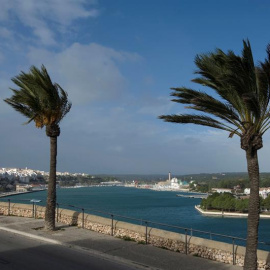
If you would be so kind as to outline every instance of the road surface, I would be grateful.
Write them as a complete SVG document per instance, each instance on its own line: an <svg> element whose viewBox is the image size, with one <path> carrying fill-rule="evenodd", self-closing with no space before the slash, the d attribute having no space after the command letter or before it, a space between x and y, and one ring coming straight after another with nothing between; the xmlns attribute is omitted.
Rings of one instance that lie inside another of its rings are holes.
<svg viewBox="0 0 270 270"><path fill-rule="evenodd" d="M93 254L88 251L80 250L59 245L48 244L37 240L30 239L25 237L0 230L0 269L3 270L74 270L115 270L126 270L145 269L138 266L128 265L123 262L110 260L107 258Z"/></svg>

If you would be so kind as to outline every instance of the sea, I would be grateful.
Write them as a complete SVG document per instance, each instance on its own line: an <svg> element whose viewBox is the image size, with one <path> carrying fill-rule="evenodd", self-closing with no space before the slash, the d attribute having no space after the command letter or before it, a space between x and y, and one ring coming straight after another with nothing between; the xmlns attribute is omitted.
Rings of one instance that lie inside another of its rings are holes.
<svg viewBox="0 0 270 270"><path fill-rule="evenodd" d="M72 209L106 217L115 219L137 224L148 226L181 233L187 233L194 236L202 237L214 240L232 243L232 239L222 236L225 235L241 238L246 238L247 224L247 218L232 217L214 217L204 216L195 209L195 205L200 204L201 199L175 196L178 194L187 195L192 194L176 191L156 191L148 189L141 189L119 186L121 187L93 187L71 188L61 188L57 189L57 201L60 208ZM24 203L31 203L31 200L41 200L36 204L41 205L46 205L47 191L39 191L41 192L29 193L3 198L0 201L7 201L9 198L11 202ZM259 229L259 240L265 244L259 244L259 249L270 250L270 219L261 219ZM241 245L245 245L244 241L236 240L235 243Z"/></svg>

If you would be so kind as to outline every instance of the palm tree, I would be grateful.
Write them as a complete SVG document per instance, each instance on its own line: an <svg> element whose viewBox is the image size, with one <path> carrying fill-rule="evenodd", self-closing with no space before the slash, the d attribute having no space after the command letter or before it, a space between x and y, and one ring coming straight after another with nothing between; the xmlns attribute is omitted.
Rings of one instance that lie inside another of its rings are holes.
<svg viewBox="0 0 270 270"><path fill-rule="evenodd" d="M54 231L55 227L56 188L56 169L57 147L57 138L60 134L60 130L59 123L69 111L71 107L71 104L68 99L67 93L56 83L52 83L51 79L45 67L42 65L41 70L40 70L34 66L31 67L29 73L22 72L11 80L19 87L19 90L10 88L13 92L12 97L4 100L7 103L17 111L25 116L29 119L25 124L27 124L34 121L37 128L42 128L46 125L46 135L50 137L50 172L49 177L47 201L45 215L45 229Z"/></svg>
<svg viewBox="0 0 270 270"><path fill-rule="evenodd" d="M201 113L158 116L166 122L185 124L189 123L193 124L206 126L227 131L230 138L236 135L240 137L241 147L246 153L247 166L251 190L248 210L246 254L245 253L244 269L248 269L252 270L257 269L257 250L258 236L259 214L259 168L257 151L263 147L262 135L270 128L270 111L269 107L270 89L270 43L267 48L267 57L264 61L255 65L253 59L251 47L249 41L243 41L243 48L241 56L236 55L232 50L226 53L219 49L212 53L197 55L194 62L199 69L194 73L200 76L192 80L194 82L212 89L220 97L216 98L204 92L183 87L179 88L172 88L173 92L171 94L174 98L172 101L183 104L188 104L187 109L192 109Z"/></svg>

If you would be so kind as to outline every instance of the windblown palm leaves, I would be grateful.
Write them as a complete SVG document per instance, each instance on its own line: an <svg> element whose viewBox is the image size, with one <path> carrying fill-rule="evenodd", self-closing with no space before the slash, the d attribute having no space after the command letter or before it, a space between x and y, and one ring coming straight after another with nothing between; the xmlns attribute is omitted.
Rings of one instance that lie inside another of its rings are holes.
<svg viewBox="0 0 270 270"><path fill-rule="evenodd" d="M179 88L171 88L175 91L170 95L174 97L171 101L187 105L186 109L191 109L200 113L172 115L163 115L158 117L164 121L183 124L189 123L206 126L228 131L230 136L239 135L241 142L241 148L245 150L251 191L250 193L246 251L244 266L245 270L249 269L253 270L257 268L257 249L259 218L259 169L257 151L263 146L262 139L263 134L270 128L270 110L269 106L270 92L270 44L267 48L267 58L256 66L254 63L251 48L249 41L243 41L243 48L241 56L236 55L231 51L224 53L222 50L218 49L213 53L204 54L196 56L195 63L198 69L195 73L200 76L192 81L215 91L213 97L207 93L183 87Z"/></svg>
<svg viewBox="0 0 270 270"><path fill-rule="evenodd" d="M71 104L68 100L67 94L57 83L53 84L47 72L46 68L42 64L41 71L34 66L31 67L29 73L20 72L22 73L11 80L21 89L17 90L11 88L14 94L11 98L4 99L6 102L19 112L29 119L26 123L27 124L34 121L37 128L41 128L50 125L59 123L69 111L71 107Z"/></svg>
<svg viewBox="0 0 270 270"><path fill-rule="evenodd" d="M269 121L270 117L269 110L269 103L270 93L269 89L270 83L270 47L267 48L267 59L262 63L257 66L254 65L251 48L248 41L244 41L244 47L242 52L242 56L237 56L231 50L226 54L221 50L217 50L213 53L205 54L196 56L195 62L198 68L195 73L201 76L191 81L213 89L220 98L215 98L204 92L198 91L184 87L180 88L171 88L175 91L170 95L174 97L172 101L188 105L186 108L201 112L202 114L163 115L158 118L165 120L165 121L185 124L189 123L207 126L228 131L230 137L237 135L246 141L251 139L250 137L256 135L261 137L269 127ZM245 142L242 147L247 147Z"/></svg>
<svg viewBox="0 0 270 270"><path fill-rule="evenodd" d="M47 72L46 68L42 65L41 70L40 70L34 66L31 67L29 73L22 72L11 80L20 88L18 89L11 89L13 92L13 96L4 100L17 111L25 116L29 119L26 123L27 124L34 120L37 129L46 126L46 133L50 138L50 173L49 177L47 201L45 215L45 228L48 230L55 230L56 187L56 174L57 152L57 138L60 134L60 130L59 123L69 111L71 107L71 103L69 102L67 94L57 83L53 84Z"/></svg>

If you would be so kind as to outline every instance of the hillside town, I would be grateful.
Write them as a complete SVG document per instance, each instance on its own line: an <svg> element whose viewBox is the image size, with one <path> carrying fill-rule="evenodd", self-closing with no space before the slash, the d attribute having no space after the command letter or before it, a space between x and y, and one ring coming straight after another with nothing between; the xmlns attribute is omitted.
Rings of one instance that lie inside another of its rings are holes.
<svg viewBox="0 0 270 270"><path fill-rule="evenodd" d="M128 187L142 188L151 189L159 191L182 191L189 192L218 193L230 193L236 195L241 195L249 197L250 189L248 185L243 183L242 179L230 181L230 180L221 180L217 177L211 177L212 185L208 184L204 181L192 180L191 176L188 182L174 176L173 178L170 172L165 181L136 181L138 180L127 181L123 178L119 182L116 177L110 176L96 176L83 173L57 172L57 187L79 187L97 185L124 185ZM49 178L49 173L44 171L31 169L27 168L0 168L0 192L22 192L33 191L47 188L47 182ZM267 181L264 186L260 186L260 196L264 199L270 195L270 188ZM262 183L264 180L265 176L262 176Z"/></svg>
<svg viewBox="0 0 270 270"><path fill-rule="evenodd" d="M49 177L49 173L44 171L30 169L26 167L27 168L0 168L0 192L10 192L12 191L23 192L31 190L46 189L46 183ZM57 172L57 176L58 182L66 182L66 180L71 179L85 178L89 177L89 175L82 173ZM91 177L92 179L96 179L92 176Z"/></svg>
<svg viewBox="0 0 270 270"><path fill-rule="evenodd" d="M224 193L237 194L237 191L241 191L241 189L237 189L237 186L235 189L225 188L212 188L212 193ZM259 188L259 192L260 196L264 199L268 197L270 194L270 187L261 187L263 188ZM243 194L248 195L250 195L250 188L245 188Z"/></svg>

